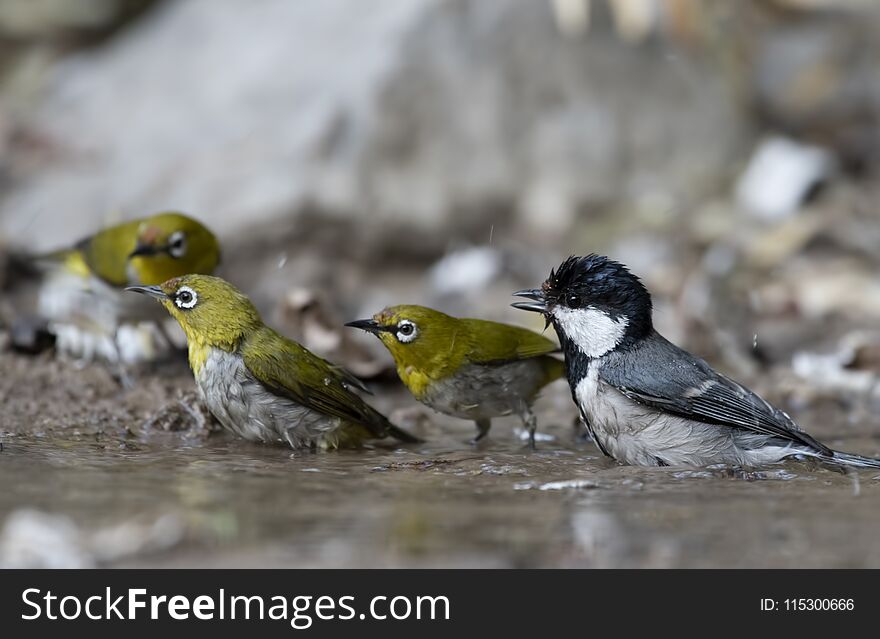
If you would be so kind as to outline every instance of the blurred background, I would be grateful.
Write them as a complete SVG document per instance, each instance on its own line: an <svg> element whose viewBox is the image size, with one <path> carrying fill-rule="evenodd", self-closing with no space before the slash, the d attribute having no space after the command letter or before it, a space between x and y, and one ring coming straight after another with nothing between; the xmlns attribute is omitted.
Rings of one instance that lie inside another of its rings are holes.
<svg viewBox="0 0 880 639"><path fill-rule="evenodd" d="M629 264L655 294L656 325L665 334L795 413L804 426L836 445L880 454L880 330L880 216L880 6L871 0L386 0L368 3L353 0L1 0L0 13L0 329L29 307L33 282L21 271L19 255L65 246L105 225L167 209L186 210L216 231L224 247L222 274L249 294L273 326L370 378L389 364L376 341L338 332L340 323L404 301L541 328L536 319L509 308L511 290L539 284L565 255L599 252ZM510 515L491 514L497 536L449 548L426 532L438 521L464 521L460 539L475 539L472 519L482 506L458 514L403 511L401 526L375 535L416 535L415 556L375 541L379 565L410 565L446 561L494 565L770 565L803 559L754 550L770 537L802 550L827 545L811 556L815 565L880 565L880 546L865 534L865 492L878 513L880 490L851 489L850 479L820 475L803 480L864 499L841 510L840 519L864 524L859 533L811 513L815 534L806 533L796 508L819 497L809 490L786 498L793 510L728 512L754 542L745 554L715 547L722 523L700 529L696 545L678 536L682 521L708 521L685 507L677 520L658 525L649 500L640 515L583 505L583 496L555 499L548 521L565 520L566 539L548 550L544 527L511 541L501 532ZM93 431L135 440L153 405L129 392L122 397L102 373L12 354L7 333L0 393L7 407L0 430L28 440L37 424L67 441L71 419L91 438ZM562 386L547 399L561 449L568 445L574 411ZM504 466L558 481L569 481L555 457L536 470L511 443ZM629 471L588 465L576 481L651 483ZM192 382L184 370L177 383L148 388L167 399ZM6 513L41 501L7 497ZM82 526L77 508L49 502ZM428 466L442 485L457 474ZM536 503L513 504L525 522ZM589 443L576 451L601 465ZM7 529L7 546L26 536ZM48 393L36 402L23 387ZM470 426L458 423L457 446ZM117 561L89 555L86 564ZM268 561L248 554L242 564ZM835 548L844 533L850 549ZM510 481L497 489L510 498Z"/></svg>

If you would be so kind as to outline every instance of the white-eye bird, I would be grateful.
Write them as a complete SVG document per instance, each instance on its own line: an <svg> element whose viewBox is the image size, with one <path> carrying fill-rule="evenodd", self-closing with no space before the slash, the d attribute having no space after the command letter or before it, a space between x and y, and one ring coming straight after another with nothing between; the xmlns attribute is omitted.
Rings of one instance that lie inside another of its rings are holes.
<svg viewBox="0 0 880 639"><path fill-rule="evenodd" d="M155 285L173 277L189 273L212 273L220 261L220 246L214 235L200 222L182 213L166 212L106 228L78 242L74 246L37 257L37 261L49 267L39 293L38 312L50 322L50 329L57 335L57 347L60 352L85 359L99 358L114 361L122 359L149 359L153 353L152 335L135 332L132 325L143 320L159 323L167 317L157 306L141 298L123 293L124 287L134 285ZM118 333L122 327L148 343L128 344L127 350L133 351L129 357L121 356L120 350L123 345Z"/></svg>
<svg viewBox="0 0 880 639"><path fill-rule="evenodd" d="M201 395L210 411L227 430L248 440L269 443L286 443L295 449L355 447L366 441L390 436L404 442L420 441L392 424L387 418L363 401L352 389L366 390L358 379L342 368L334 365L266 326L251 301L229 283L219 278L201 275L187 275L172 279L158 286L135 286L128 290L152 296L178 321L187 337L189 362Z"/></svg>
<svg viewBox="0 0 880 639"><path fill-rule="evenodd" d="M554 342L528 329L485 320L457 318L423 306L400 305L387 308L368 319L351 322L346 325L374 333L388 349L395 361L400 378L416 399L439 412L475 422L478 430L474 442L481 440L489 431L492 418L512 414L520 416L529 435L529 442L533 448L536 420L531 407L540 390L546 385L564 375L563 360L551 356L560 349Z"/></svg>

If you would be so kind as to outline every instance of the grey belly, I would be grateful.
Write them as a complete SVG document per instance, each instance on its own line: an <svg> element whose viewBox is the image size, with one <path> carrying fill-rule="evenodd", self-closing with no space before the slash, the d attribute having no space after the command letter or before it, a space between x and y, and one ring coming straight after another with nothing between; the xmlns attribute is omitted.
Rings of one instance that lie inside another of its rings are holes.
<svg viewBox="0 0 880 639"><path fill-rule="evenodd" d="M51 328L57 337L57 352L86 360L99 359L132 362L153 360L168 349L154 327L140 325L141 322L167 322L169 316L161 304L146 296L123 291L113 287L94 277L82 277L59 268L47 275L39 291L38 306L40 314L50 321Z"/></svg>
<svg viewBox="0 0 880 639"><path fill-rule="evenodd" d="M337 443L336 435L343 421L305 407L291 400L273 394L260 384L246 368L241 357L215 348L196 378L200 392L210 411L226 429L245 439L267 443L285 443L296 449L312 447L334 447Z"/></svg>
<svg viewBox="0 0 880 639"><path fill-rule="evenodd" d="M432 384L421 401L438 412L465 419L477 420L512 414L521 415L531 404L540 388L544 373L541 366L535 360L523 360L496 366L468 365L456 375Z"/></svg>
<svg viewBox="0 0 880 639"><path fill-rule="evenodd" d="M771 437L738 429L690 420L665 413L631 400L615 388L599 380L596 369L591 369L586 377L577 384L575 392L578 404L585 416L596 440L609 455L621 462L634 465L702 466L720 464L754 466L777 462L786 457L799 452L791 447L772 443Z"/></svg>

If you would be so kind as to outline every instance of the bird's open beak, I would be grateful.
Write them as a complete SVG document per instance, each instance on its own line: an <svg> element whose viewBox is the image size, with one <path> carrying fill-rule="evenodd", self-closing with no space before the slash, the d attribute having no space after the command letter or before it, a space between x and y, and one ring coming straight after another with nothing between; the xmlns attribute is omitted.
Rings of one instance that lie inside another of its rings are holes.
<svg viewBox="0 0 880 639"><path fill-rule="evenodd" d="M144 294L159 299L167 299L168 295L158 286L132 286L127 288L124 290Z"/></svg>
<svg viewBox="0 0 880 639"><path fill-rule="evenodd" d="M514 296L523 297L534 301L531 302L515 302L510 305L515 308L528 311L544 313L548 311L546 304L543 291L540 289L525 289L513 293Z"/></svg>
<svg viewBox="0 0 880 639"><path fill-rule="evenodd" d="M139 242L133 251L129 254L128 259L139 256L150 256L158 254L164 251L165 247L152 244L144 243Z"/></svg>
<svg viewBox="0 0 880 639"><path fill-rule="evenodd" d="M362 319L346 323L345 326L361 329L368 332L377 334L387 329L374 320L372 319Z"/></svg>

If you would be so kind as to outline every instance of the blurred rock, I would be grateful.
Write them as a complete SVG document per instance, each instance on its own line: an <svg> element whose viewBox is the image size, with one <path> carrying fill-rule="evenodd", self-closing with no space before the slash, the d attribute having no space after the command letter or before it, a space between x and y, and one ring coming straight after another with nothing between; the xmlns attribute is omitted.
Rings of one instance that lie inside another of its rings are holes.
<svg viewBox="0 0 880 639"><path fill-rule="evenodd" d="M407 64L390 80L380 103L381 112L395 115L379 122L367 165L367 183L387 208L438 218L446 210L456 210L483 202L505 202L535 231L566 232L566 220L612 201L642 198L647 193L661 193L673 201L700 193L727 171L723 163L736 156L745 130L721 74L709 61L654 41L635 48L620 39L609 21L593 20L588 36L579 39L560 37L548 12L549 4L513 1L489 3L458 1L441 4L429 23L409 36L406 49ZM703 134L720 141L718 146L698 143ZM650 105L642 99L647 93L652 96Z"/></svg>
<svg viewBox="0 0 880 639"><path fill-rule="evenodd" d="M551 0L555 19L557 27L563 33L570 36L577 36L582 35L587 31L590 21L590 8L591 0Z"/></svg>
<svg viewBox="0 0 880 639"><path fill-rule="evenodd" d="M343 323L330 318L324 302L320 301L318 294L313 290L302 288L297 288L288 291L278 309L281 319L297 341L301 341L309 349L322 354L327 354L339 348L343 339L343 334L339 328Z"/></svg>
<svg viewBox="0 0 880 639"><path fill-rule="evenodd" d="M13 349L19 352L29 354L37 354L53 347L55 343L55 335L49 331L48 322L43 318L28 315L17 317L12 323L10 333L10 344Z"/></svg>
<svg viewBox="0 0 880 639"><path fill-rule="evenodd" d="M792 363L793 372L799 377L808 382L812 390L835 394L880 398L880 335L876 332L856 331L842 337L833 352L823 354L804 351L795 354Z"/></svg>
<svg viewBox="0 0 880 639"><path fill-rule="evenodd" d="M73 568L86 568L94 566L94 559L91 554L85 547L79 531L73 521L66 517L23 508L8 514L0 536L0 568L45 568L50 569Z"/></svg>
<svg viewBox="0 0 880 639"><path fill-rule="evenodd" d="M126 520L114 525L100 528L90 536L90 546L99 562L108 562L128 557L135 557L171 548L181 542L187 530L187 522L177 515L165 514L151 520L138 518Z"/></svg>
<svg viewBox="0 0 880 639"><path fill-rule="evenodd" d="M756 107L767 124L794 137L832 149L847 167L861 168L876 163L880 156L880 76L876 62L880 53L880 5L875 2L856 0L785 0L785 4L809 10L794 16L784 13L773 16L763 28L755 32L753 46L754 56L749 71Z"/></svg>
<svg viewBox="0 0 880 639"><path fill-rule="evenodd" d="M675 203L717 186L747 138L745 124L722 74L708 58L650 40L636 47L621 40L609 19L595 18L585 38L564 37L557 29L549 3L515 0L488 3L475 0L386 0L365 13L358 0L270 0L257 4L218 0L166 1L103 47L72 56L54 68L41 106L30 111L23 130L52 148L40 165L15 168L16 180L0 208L0 232L39 250L55 247L101 225L111 210L130 216L174 206L200 215L224 235L310 207L352 216L366 213L409 220L434 229L451 220L472 222L501 211L519 211L531 228L559 234L579 212L616 199L660 196Z"/></svg>
<svg viewBox="0 0 880 639"><path fill-rule="evenodd" d="M108 562L167 549L182 541L187 527L186 522L176 515L167 514L154 518L133 518L89 531L79 527L68 517L25 508L21 508L8 515L0 535L0 568L46 568L50 569L89 568Z"/></svg>
<svg viewBox="0 0 880 639"><path fill-rule="evenodd" d="M827 230L827 219L804 210L797 216L764 230L749 242L745 248L746 257L750 265L766 268L771 267L776 267L790 260L805 248L809 242L814 240Z"/></svg>
<svg viewBox="0 0 880 639"><path fill-rule="evenodd" d="M818 147L804 145L782 137L774 136L761 141L736 187L736 195L740 205L757 216L770 221L778 221L789 216L795 212L814 188L829 176L834 164L833 155Z"/></svg>
<svg viewBox="0 0 880 639"><path fill-rule="evenodd" d="M805 277L798 282L788 282L794 293L798 308L805 317L829 316L835 312L864 319L880 317L880 281L875 273L853 264L838 263L836 264L820 264L809 273L802 272Z"/></svg>
<svg viewBox="0 0 880 639"><path fill-rule="evenodd" d="M416 436L428 440L431 436L432 430L436 431L436 426L433 421L433 416L430 412L425 410L421 405L407 405L409 406L395 408L389 415L390 421L410 433Z"/></svg>
<svg viewBox="0 0 880 639"><path fill-rule="evenodd" d="M471 247L449 253L430 268L428 275L428 279L432 288L441 295L466 293L470 291L483 289L497 277L502 268L502 260L499 252L489 247Z"/></svg>
<svg viewBox="0 0 880 639"><path fill-rule="evenodd" d="M36 167L5 201L0 217L0 231L21 241L34 240L37 250L63 244L101 225L111 211L122 211L132 216L173 206L196 212L223 233L294 208L318 191L344 198L352 188L349 156L356 151L349 134L361 130L372 116L371 101L381 77L389 72L403 29L433 2L426 0L388 0L364 15L360 3L348 0L267 1L255 4L224 0L190 0L164 2L124 33L101 48L69 57L55 68L43 103L27 124L55 148L50 165Z"/></svg>
<svg viewBox="0 0 880 639"><path fill-rule="evenodd" d="M354 338L355 334L351 329L344 327L344 321L333 315L326 300L317 291L303 288L295 288L288 291L276 308L275 323L284 335L299 342L310 350L334 363L344 367L361 379L370 379L392 371L391 361L386 357L377 358L374 352L364 346Z"/></svg>
<svg viewBox="0 0 880 639"><path fill-rule="evenodd" d="M627 566L645 566L657 568L666 568L676 565L681 552L675 540L659 536L634 540L635 534L624 535L622 532L628 525L618 516L589 502L581 502L573 511L570 524L577 558L581 567L600 568Z"/></svg>
<svg viewBox="0 0 880 639"><path fill-rule="evenodd" d="M146 9L155 0L4 0L0 5L0 32L6 37L14 40L21 39L52 38L75 33L87 33L94 34L111 29L124 20Z"/></svg>

